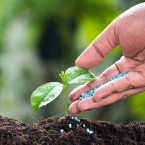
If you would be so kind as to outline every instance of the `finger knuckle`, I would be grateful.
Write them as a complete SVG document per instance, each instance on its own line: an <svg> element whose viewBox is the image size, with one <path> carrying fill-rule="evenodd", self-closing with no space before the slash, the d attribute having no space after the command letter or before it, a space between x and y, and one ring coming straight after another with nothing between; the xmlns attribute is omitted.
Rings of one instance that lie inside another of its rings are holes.
<svg viewBox="0 0 145 145"><path fill-rule="evenodd" d="M108 80L105 74L103 74L99 77L105 82L109 81Z"/></svg>
<svg viewBox="0 0 145 145"><path fill-rule="evenodd" d="M128 89L134 89L137 88L133 85L129 84Z"/></svg>
<svg viewBox="0 0 145 145"><path fill-rule="evenodd" d="M113 93L118 93L117 89L116 91L116 86L114 82L110 82L111 90L112 93L115 94Z"/></svg>
<svg viewBox="0 0 145 145"><path fill-rule="evenodd" d="M129 97L129 95L125 94L121 97L121 100L123 100Z"/></svg>
<svg viewBox="0 0 145 145"><path fill-rule="evenodd" d="M131 82L130 78L126 75L126 77L125 78L128 84L127 90L128 89L135 89L136 88Z"/></svg>

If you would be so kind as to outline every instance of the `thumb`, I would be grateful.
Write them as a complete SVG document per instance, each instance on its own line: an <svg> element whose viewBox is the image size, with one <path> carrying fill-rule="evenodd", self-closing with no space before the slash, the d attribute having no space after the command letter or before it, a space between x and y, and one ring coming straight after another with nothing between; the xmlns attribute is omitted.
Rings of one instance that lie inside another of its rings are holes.
<svg viewBox="0 0 145 145"><path fill-rule="evenodd" d="M95 39L81 55L77 58L76 62L75 62L77 66L82 68L89 69L97 65L106 55L108 53L115 47L118 43L116 39L115 32L116 18L99 36Z"/></svg>

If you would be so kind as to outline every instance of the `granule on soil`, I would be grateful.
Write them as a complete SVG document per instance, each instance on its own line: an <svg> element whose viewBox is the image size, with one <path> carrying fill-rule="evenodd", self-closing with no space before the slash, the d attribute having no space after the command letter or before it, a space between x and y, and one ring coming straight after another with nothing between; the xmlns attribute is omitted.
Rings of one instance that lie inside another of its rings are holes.
<svg viewBox="0 0 145 145"><path fill-rule="evenodd" d="M17 122L16 120L9 118L5 118L1 116L0 117L0 145L144 145L145 143L145 122L132 122L126 125L118 124L120 125L114 125L109 122L103 121L89 121L84 119L80 119L80 123L74 119L68 116L69 117L60 117L48 118L32 125L21 122ZM89 135L86 131L86 128L90 128L88 129L94 132L93 133ZM69 128L69 124L72 124L72 128ZM83 124L87 125L84 129ZM63 131L65 132L60 132L61 129L65 130Z"/></svg>

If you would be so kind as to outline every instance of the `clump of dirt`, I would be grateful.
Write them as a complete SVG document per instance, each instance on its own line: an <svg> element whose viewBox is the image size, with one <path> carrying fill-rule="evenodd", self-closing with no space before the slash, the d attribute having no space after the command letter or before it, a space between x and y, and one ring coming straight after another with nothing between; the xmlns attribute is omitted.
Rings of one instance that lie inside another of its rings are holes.
<svg viewBox="0 0 145 145"><path fill-rule="evenodd" d="M102 121L97 121L93 122L82 119L81 118L80 123L70 117L63 118L59 117L51 118L46 119L33 125L28 124L21 122L17 122L16 120L9 118L5 118L1 116L0 117L0 144L3 145L39 145L37 144L44 145L98 145L141 145L145 144L145 122L134 122L130 123L127 125L114 125L108 122ZM86 130L86 128L88 128L94 132L90 135ZM69 124L72 124L72 128L69 128ZM62 134L60 131L62 128L64 131ZM83 124L87 125L85 126L87 127L83 127Z"/></svg>

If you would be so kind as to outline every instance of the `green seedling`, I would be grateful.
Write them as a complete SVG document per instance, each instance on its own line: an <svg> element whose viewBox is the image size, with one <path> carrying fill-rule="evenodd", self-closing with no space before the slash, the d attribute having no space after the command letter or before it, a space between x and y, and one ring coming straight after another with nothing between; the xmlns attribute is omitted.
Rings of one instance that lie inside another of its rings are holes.
<svg viewBox="0 0 145 145"><path fill-rule="evenodd" d="M76 66L69 68L64 72L63 70L61 74L58 75L61 77L63 83L55 82L50 82L43 85L38 88L32 93L30 101L34 112L36 112L37 109L45 105L46 105L51 102L58 97L62 90L64 91L65 105L65 112L67 115L68 111L68 106L67 102L66 89L67 85L76 83L80 83L90 81L94 79L95 77L95 75L88 70L80 68Z"/></svg>

